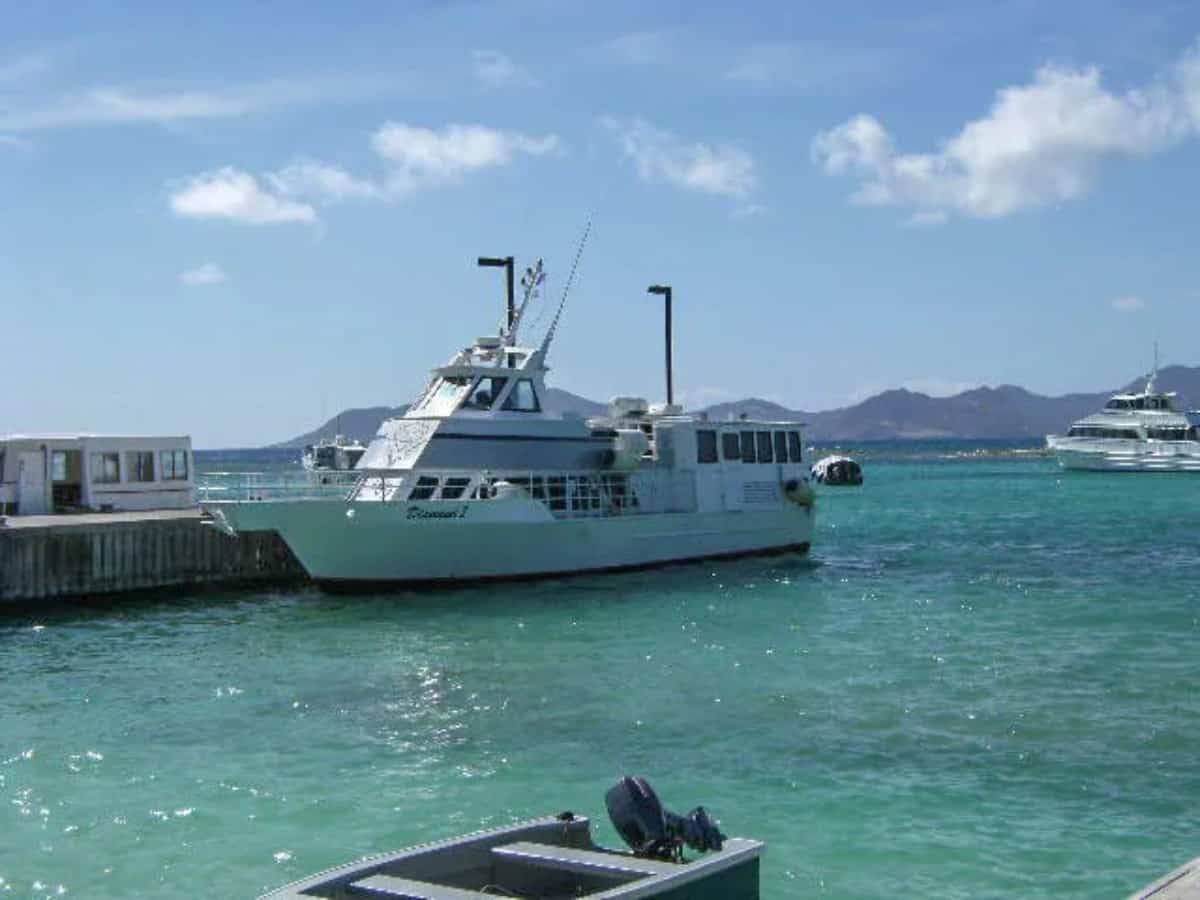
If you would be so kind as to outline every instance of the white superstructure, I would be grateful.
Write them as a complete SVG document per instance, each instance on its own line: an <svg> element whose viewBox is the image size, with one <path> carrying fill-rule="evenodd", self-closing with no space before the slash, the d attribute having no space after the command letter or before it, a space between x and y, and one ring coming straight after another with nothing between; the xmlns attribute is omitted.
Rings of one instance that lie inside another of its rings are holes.
<svg viewBox="0 0 1200 900"><path fill-rule="evenodd" d="M1140 393L1117 393L1106 404L1104 409L1074 423L1065 435L1048 435L1046 441L1063 468L1108 471L1200 471L1200 441L1195 414L1177 411L1174 407L1175 393L1155 390L1157 365Z"/></svg>
<svg viewBox="0 0 1200 900"><path fill-rule="evenodd" d="M554 327L538 347L519 346L515 338L531 287L527 286L526 301L502 336L481 338L435 370L428 387L402 418L385 421L355 471L361 474L343 497L283 497L204 503L218 524L231 530L276 530L312 577L322 582L433 581L514 577L640 566L678 560L776 550L808 550L815 515L798 423L710 422L665 404L648 405L639 398L616 398L605 416L589 420L562 417L546 410L545 363Z"/></svg>

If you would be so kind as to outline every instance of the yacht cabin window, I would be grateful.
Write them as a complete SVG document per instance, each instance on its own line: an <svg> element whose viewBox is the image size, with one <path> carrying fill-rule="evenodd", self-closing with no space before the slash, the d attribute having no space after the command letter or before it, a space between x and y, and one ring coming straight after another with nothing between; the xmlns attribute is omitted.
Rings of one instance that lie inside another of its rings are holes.
<svg viewBox="0 0 1200 900"><path fill-rule="evenodd" d="M501 377L485 376L480 378L463 403L463 409L490 410L492 406L502 391L508 379Z"/></svg>
<svg viewBox="0 0 1200 900"><path fill-rule="evenodd" d="M722 455L725 460L739 460L741 456L740 444L738 432L722 432L722 447L723 451Z"/></svg>
<svg viewBox="0 0 1200 900"><path fill-rule="evenodd" d="M758 462L763 463L769 463L773 461L772 448L772 439L771 432L767 431L757 432L757 454Z"/></svg>
<svg viewBox="0 0 1200 900"><path fill-rule="evenodd" d="M427 500L432 497L439 483L439 479L435 477L421 476L409 494L409 500Z"/></svg>
<svg viewBox="0 0 1200 900"><path fill-rule="evenodd" d="M470 477L450 477L446 479L441 491L441 499L450 500L461 498L470 482Z"/></svg>
<svg viewBox="0 0 1200 900"><path fill-rule="evenodd" d="M696 434L697 452L697 462L702 463L718 463L718 456L716 434L715 430L698 430Z"/></svg>
<svg viewBox="0 0 1200 900"><path fill-rule="evenodd" d="M754 431L740 431L741 453L741 458L744 463L752 463L756 462Z"/></svg>
<svg viewBox="0 0 1200 900"><path fill-rule="evenodd" d="M520 379L516 383L502 407L506 411L540 412L540 404L531 379Z"/></svg>

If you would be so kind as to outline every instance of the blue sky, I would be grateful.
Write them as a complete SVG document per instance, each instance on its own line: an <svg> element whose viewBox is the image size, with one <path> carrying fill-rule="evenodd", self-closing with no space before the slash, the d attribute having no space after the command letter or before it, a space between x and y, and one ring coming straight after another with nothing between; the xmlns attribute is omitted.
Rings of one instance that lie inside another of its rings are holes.
<svg viewBox="0 0 1200 900"><path fill-rule="evenodd" d="M502 304L499 276L474 267L479 253L547 259L547 307L557 301L586 218L595 222L552 357L552 383L591 397L662 393L661 310L644 286L659 280L675 286L677 391L693 405L754 394L807 410L839 406L894 385L943 394L978 384L1016 383L1046 394L1117 386L1148 366L1157 339L1165 362L1198 363L1191 336L1200 332L1196 215L1200 185L1200 7L1186 2L748 4L507 2L348 4L73 4L68 10L19 1L6 3L0 51L0 338L7 376L0 398L0 431L67 430L192 433L198 447L255 445L289 437L343 407L407 402L455 348L495 328Z"/></svg>

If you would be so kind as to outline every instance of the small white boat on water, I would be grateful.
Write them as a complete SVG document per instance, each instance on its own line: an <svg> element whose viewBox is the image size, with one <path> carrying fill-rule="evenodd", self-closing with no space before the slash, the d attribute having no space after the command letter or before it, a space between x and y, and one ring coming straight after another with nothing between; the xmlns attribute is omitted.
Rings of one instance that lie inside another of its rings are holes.
<svg viewBox="0 0 1200 900"><path fill-rule="evenodd" d="M1200 471L1200 435L1197 430L1200 417L1196 412L1182 412L1175 409L1176 393L1155 390L1157 363L1141 392L1115 394L1103 409L1072 424L1066 435L1047 435L1047 445L1063 468L1100 471Z"/></svg>
<svg viewBox="0 0 1200 900"><path fill-rule="evenodd" d="M479 338L435 370L426 389L403 417L384 422L354 471L355 481L340 493L274 493L259 486L241 499L203 503L216 525L231 532L275 530L314 580L332 587L369 583L479 580L629 568L676 561L774 551L808 551L816 515L800 425L786 422L709 422L674 405L671 386L669 288L659 288L667 297L667 403L652 404L635 397L615 398L606 415L589 420L564 418L547 410L547 359L563 305L540 342L529 346L519 341L522 318L541 276L540 263L525 276L526 295L518 310L510 302L508 322L499 335ZM596 353L611 359L611 338L597 342Z"/></svg>
<svg viewBox="0 0 1200 900"><path fill-rule="evenodd" d="M680 817L663 809L652 789L642 778L622 778L605 796L610 818L631 851L607 849L592 842L589 820L569 812L355 861L286 886L263 896L262 900L304 900L309 897L330 900L483 900L505 897L520 900L647 900L759 900L759 859L766 847L759 841L725 837L701 806ZM703 854L689 860L684 857L684 847Z"/></svg>
<svg viewBox="0 0 1200 900"><path fill-rule="evenodd" d="M851 458L843 455L829 455L815 462L811 469L812 477L816 482L835 486L857 486L863 484L863 475L861 465Z"/></svg>
<svg viewBox="0 0 1200 900"><path fill-rule="evenodd" d="M345 435L338 433L332 439L324 438L315 443L304 447L301 460L303 467L310 472L339 471L349 471L355 467L367 450L366 446L356 439L347 439Z"/></svg>

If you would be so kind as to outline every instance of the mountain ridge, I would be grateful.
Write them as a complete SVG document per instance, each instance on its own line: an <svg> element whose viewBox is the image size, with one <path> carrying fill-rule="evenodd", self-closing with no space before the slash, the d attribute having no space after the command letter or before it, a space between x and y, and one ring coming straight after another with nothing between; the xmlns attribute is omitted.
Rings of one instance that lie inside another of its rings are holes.
<svg viewBox="0 0 1200 900"><path fill-rule="evenodd" d="M793 409L773 401L752 397L696 409L715 421L735 420L744 415L751 419L806 422L808 439L820 441L919 439L1029 439L1064 430L1074 421L1100 409L1113 393L1141 390L1145 383L1144 375L1115 390L1045 396L1016 385L978 386L947 397L937 397L904 388L888 389L849 406L815 412ZM311 432L270 446L277 447L298 447L335 434L340 420L344 435L369 443L384 419L404 414L407 405L395 407L380 406L348 409ZM544 402L547 409L568 417L583 418L603 414L608 405L558 388L550 388ZM1200 399L1200 366L1169 365L1158 372L1156 389ZM1187 405L1181 401L1176 407L1183 410Z"/></svg>

